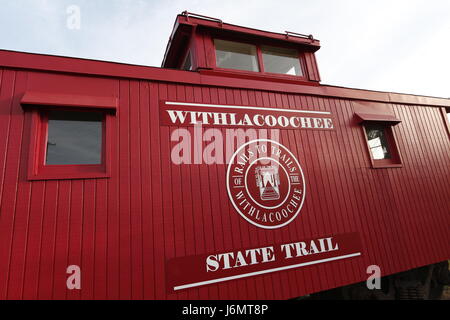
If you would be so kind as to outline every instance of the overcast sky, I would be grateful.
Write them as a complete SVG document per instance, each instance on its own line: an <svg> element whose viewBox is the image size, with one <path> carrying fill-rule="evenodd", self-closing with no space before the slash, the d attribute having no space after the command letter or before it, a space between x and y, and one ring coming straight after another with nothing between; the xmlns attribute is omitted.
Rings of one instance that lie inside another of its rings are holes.
<svg viewBox="0 0 450 320"><path fill-rule="evenodd" d="M162 0L0 0L0 48L5 49L86 58L160 67L164 52L176 15L184 10L219 18L228 23L282 33L286 30L306 34L312 34L321 41L322 48L317 52L317 56L323 84L328 84L359 88L445 97L450 97L450 0L285 0L176 0L172 1ZM81 13L81 29L68 29L67 22L69 15L66 11L70 5L79 6Z"/></svg>

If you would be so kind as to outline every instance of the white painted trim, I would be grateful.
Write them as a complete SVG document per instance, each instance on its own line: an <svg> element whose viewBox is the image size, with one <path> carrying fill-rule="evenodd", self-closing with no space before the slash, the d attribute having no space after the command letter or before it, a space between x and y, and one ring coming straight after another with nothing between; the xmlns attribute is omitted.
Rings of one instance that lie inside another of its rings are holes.
<svg viewBox="0 0 450 320"><path fill-rule="evenodd" d="M240 109L247 110L270 111L287 112L296 113L303 113L318 114L322 114L331 115L331 112L325 111L312 111L306 110L284 109L274 108L258 107L244 106L224 105L208 104L194 103L178 102L174 102L166 101L165 104L168 105L191 106L204 107L219 108L223 108Z"/></svg>
<svg viewBox="0 0 450 320"><path fill-rule="evenodd" d="M310 265L318 264L331 261L340 260L353 257L359 256L362 254L359 252L355 253L345 255L329 258L307 262L294 265L287 266L270 269L233 276L221 278L205 281L194 283L177 286L173 287L174 291L211 284L221 282L244 278L259 275L280 271L291 269L298 268Z"/></svg>

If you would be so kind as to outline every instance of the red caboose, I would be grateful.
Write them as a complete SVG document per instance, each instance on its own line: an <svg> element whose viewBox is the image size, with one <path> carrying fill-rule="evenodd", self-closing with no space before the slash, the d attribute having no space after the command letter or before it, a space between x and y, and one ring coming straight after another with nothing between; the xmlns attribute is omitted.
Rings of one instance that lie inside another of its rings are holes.
<svg viewBox="0 0 450 320"><path fill-rule="evenodd" d="M281 34L240 27L186 12L178 16L160 68L6 51L0 51L0 299L289 299L362 282L376 269L385 280L382 290L364 291L365 284L359 287L359 296L418 298L433 297L446 282L446 261L450 256L450 99L351 89L321 85L315 54L321 43L312 37L289 32ZM81 273L81 288L67 286L71 270ZM415 269L402 275L415 281L392 281L395 274Z"/></svg>

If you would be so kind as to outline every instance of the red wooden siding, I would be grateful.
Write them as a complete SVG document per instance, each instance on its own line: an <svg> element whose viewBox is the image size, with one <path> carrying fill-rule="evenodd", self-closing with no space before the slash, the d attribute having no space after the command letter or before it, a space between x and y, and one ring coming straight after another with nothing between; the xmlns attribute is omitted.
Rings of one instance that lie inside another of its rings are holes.
<svg viewBox="0 0 450 320"><path fill-rule="evenodd" d="M307 66L307 70L309 78L309 80L314 81L320 82L320 77L316 59L314 53L309 52L305 52L304 54L306 66Z"/></svg>
<svg viewBox="0 0 450 320"><path fill-rule="evenodd" d="M367 265L378 264L385 275L449 259L450 191L450 143L439 107L392 104L395 116L403 121L393 128L403 160L403 169L372 169L361 126L354 121L352 100L281 92L119 78L89 77L0 68L0 299L274 299L285 299L365 280ZM335 118L336 131L280 130L280 141L296 155L304 171L307 191L303 209L293 222L281 229L267 230L252 226L237 214L228 199L225 182L226 165L175 165L170 161L172 127L160 126L158 110L160 100L331 111ZM103 179L27 181L30 122L19 102L26 90L33 91L119 97L118 108L113 120L111 177ZM364 245L361 257L196 288L168 294L165 285L165 264L168 259L181 256L230 251L234 248L254 247L349 232L358 232ZM80 265L82 272L82 290L66 290L66 267L71 264Z"/></svg>

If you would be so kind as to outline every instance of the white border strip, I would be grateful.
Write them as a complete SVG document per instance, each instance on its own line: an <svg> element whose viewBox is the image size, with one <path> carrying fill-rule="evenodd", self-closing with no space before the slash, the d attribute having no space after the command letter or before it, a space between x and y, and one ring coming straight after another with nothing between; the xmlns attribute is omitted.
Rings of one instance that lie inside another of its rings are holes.
<svg viewBox="0 0 450 320"><path fill-rule="evenodd" d="M239 109L265 111L265 110L269 111L273 111L297 113L325 114L330 115L331 115L331 112L325 111L311 111L305 110L283 109L274 108L258 107L242 106L226 105L204 104L197 103L193 103L175 102L166 101L165 104L168 105L194 106L200 107L223 108Z"/></svg>
<svg viewBox="0 0 450 320"><path fill-rule="evenodd" d="M294 265L287 266L270 269L265 270L256 272L249 273L233 276L221 278L205 281L183 285L173 287L174 291L205 285L210 284L232 280L237 279L258 275L260 275L274 272L291 269L298 268L310 265L318 264L326 262L344 259L352 257L360 256L362 254L359 252L356 253L340 256L324 259L307 262Z"/></svg>

